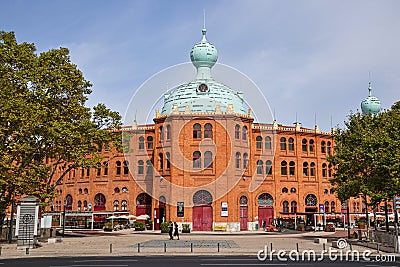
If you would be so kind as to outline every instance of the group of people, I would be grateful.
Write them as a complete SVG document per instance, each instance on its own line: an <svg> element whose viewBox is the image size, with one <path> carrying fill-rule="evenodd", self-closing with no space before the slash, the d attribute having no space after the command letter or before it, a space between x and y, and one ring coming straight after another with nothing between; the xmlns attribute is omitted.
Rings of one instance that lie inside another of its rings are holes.
<svg viewBox="0 0 400 267"><path fill-rule="evenodd" d="M179 239L178 225L175 221L174 223L170 222L169 227L169 232L170 240L173 240L173 236L176 236L178 241Z"/></svg>

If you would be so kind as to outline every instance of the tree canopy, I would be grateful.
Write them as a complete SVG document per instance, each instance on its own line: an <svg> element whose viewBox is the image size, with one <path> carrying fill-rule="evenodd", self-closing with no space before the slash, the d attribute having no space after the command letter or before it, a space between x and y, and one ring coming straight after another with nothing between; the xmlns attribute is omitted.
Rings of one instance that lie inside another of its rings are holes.
<svg viewBox="0 0 400 267"><path fill-rule="evenodd" d="M0 31L0 221L2 223L6 208L10 205L12 197L30 194L37 196L43 201L54 196L55 192L54 187L74 168L95 166L102 158L98 148L105 144L110 144L121 149L121 137L108 129L118 129L121 124L121 118L118 113L110 110L103 104L99 104L92 109L85 106L88 96L91 92L91 84L83 76L82 72L71 62L68 48L53 49L37 54L34 44L25 43L17 43L15 33Z"/></svg>
<svg viewBox="0 0 400 267"><path fill-rule="evenodd" d="M367 115L359 113L353 113L349 115L348 119L345 123L345 129L336 129L334 133L335 147L335 154L328 159L334 164L336 171L334 176L331 180L332 184L336 189L339 199L344 200L362 194L369 197L371 203L376 204L384 200L391 200L393 196L400 194L400 102L396 102L390 110L383 111L375 115Z"/></svg>

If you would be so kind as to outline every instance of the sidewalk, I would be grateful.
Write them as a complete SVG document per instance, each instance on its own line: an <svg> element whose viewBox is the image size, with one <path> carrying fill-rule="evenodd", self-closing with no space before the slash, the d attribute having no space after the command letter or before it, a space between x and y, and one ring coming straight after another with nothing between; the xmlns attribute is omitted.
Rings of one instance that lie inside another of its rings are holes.
<svg viewBox="0 0 400 267"><path fill-rule="evenodd" d="M25 249L17 249L15 244L2 244L2 249L0 258L20 258L24 257L99 256L168 255L247 255L256 257L258 251L263 249L267 245L269 250L271 246L274 251L282 250L289 251L299 249L299 251L308 250L312 249L319 253L323 250L323 245L314 243L314 238L321 237L331 240L336 240L340 233L313 232L284 234L280 233L252 232L235 232L231 233L221 232L193 232L189 234L180 234L180 240L169 240L168 234L162 234L158 231L135 232L131 229L108 233L104 233L82 237L66 237L61 242L52 244L46 243L41 243L41 247L29 250L29 255L26 255ZM365 247L354 245L353 248L364 252ZM328 241L326 249L332 244Z"/></svg>

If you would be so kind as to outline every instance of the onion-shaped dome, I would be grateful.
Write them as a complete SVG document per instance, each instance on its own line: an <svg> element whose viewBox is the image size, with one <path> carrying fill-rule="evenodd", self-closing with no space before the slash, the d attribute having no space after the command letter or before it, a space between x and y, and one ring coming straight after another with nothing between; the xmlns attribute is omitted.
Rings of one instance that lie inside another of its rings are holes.
<svg viewBox="0 0 400 267"><path fill-rule="evenodd" d="M380 100L376 97L372 95L372 88L370 84L369 85L368 89L369 91L369 96L364 99L361 103L361 108L363 113L367 115L371 115L369 114L376 115L381 109L381 104Z"/></svg>

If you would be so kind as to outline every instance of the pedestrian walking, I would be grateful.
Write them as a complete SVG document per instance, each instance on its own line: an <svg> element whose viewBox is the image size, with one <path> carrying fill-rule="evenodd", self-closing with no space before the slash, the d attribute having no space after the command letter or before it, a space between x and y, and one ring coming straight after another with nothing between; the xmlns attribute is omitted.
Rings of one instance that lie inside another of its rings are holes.
<svg viewBox="0 0 400 267"><path fill-rule="evenodd" d="M177 238L178 241L179 239L178 225L175 221L174 226L174 236L178 237Z"/></svg>
<svg viewBox="0 0 400 267"><path fill-rule="evenodd" d="M172 222L169 222L169 232L170 240L173 240L173 236L172 233L173 235L173 230L174 226Z"/></svg>

